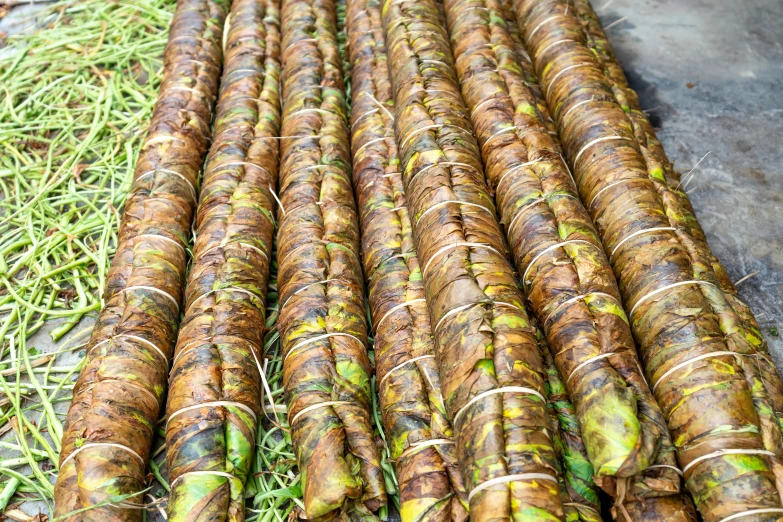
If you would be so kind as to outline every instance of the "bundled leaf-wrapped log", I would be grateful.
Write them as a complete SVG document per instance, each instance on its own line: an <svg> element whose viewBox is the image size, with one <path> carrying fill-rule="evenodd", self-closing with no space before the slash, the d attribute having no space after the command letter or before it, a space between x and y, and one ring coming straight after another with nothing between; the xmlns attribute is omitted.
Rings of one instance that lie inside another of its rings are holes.
<svg viewBox="0 0 783 522"><path fill-rule="evenodd" d="M204 176L195 226L197 236L185 298L185 315L176 346L168 398L166 434L171 491L168 504L169 521L245 520L245 485L252 461L257 421L262 412L261 383L266 295L275 222L276 203L273 194L277 180L278 139L280 128L280 101L278 85L280 72L279 4L276 0L236 0L232 6L225 48L223 80L217 106L214 138Z"/></svg>
<svg viewBox="0 0 783 522"><path fill-rule="evenodd" d="M359 229L351 182L351 161L341 58L336 35L336 7L333 0L287 0L282 7L283 68L282 77L283 117L280 172L280 201L278 244L280 313L278 323L284 360L284 384L290 426L302 478L307 518L312 519L331 517L343 513L357 518L367 517L386 502L383 478L370 420L372 368L368 356L362 269L359 257Z"/></svg>
<svg viewBox="0 0 783 522"><path fill-rule="evenodd" d="M209 0L181 0L172 22L164 60L165 73L147 137L137 164L133 184L122 220L117 251L108 275L104 297L105 304L88 344L86 359L75 388L67 419L55 496L55 515L71 522L88 521L113 522L141 520L146 461L163 404L169 366L179 322L192 217L197 201L197 185L210 132L210 121L221 68L222 31L228 2Z"/></svg>
<svg viewBox="0 0 783 522"><path fill-rule="evenodd" d="M536 343L535 332L524 309L524 302L507 259L507 248L483 174L479 149L460 93L447 36L436 4L431 0L387 0L382 9L395 101L395 130L401 161L400 165L436 343L442 389L448 415L453 419L459 461L468 496L472 521L504 519L529 520L562 520L564 516L557 477L557 467L546 406L544 370Z"/></svg>
<svg viewBox="0 0 783 522"><path fill-rule="evenodd" d="M676 445L679 464L702 517L708 522L733 519L780 520L783 516L779 490L781 439L777 412L781 403L780 382L768 361L765 345L747 307L740 303L723 271L711 255L678 180L679 176L673 171L615 61L608 62L610 49L587 4L560 0L513 0L523 39L537 69L581 195L598 229L617 277L650 385L664 413Z"/></svg>
<svg viewBox="0 0 783 522"><path fill-rule="evenodd" d="M578 419L572 404L542 333L537 332L540 353L545 366L548 409L553 429L553 438L558 459L559 479L566 521L598 522L602 521L598 491L593 479L594 469L588 458L582 437Z"/></svg>
<svg viewBox="0 0 783 522"><path fill-rule="evenodd" d="M375 330L374 341L377 383L383 422L399 483L402 521L462 521L467 519L467 496L458 470L452 430L442 397L429 315L425 301L420 265L413 242L412 228L405 197L394 135L393 101L381 17L379 0L349 0L347 8L348 52L351 65L353 174L362 231L362 253L369 290L369 302Z"/></svg>
<svg viewBox="0 0 783 522"><path fill-rule="evenodd" d="M649 120L639 104L638 95L630 88L598 19L589 2L582 0L576 0L574 4L586 35L588 44L600 60L606 76L610 80L618 101L629 116L646 163L649 177L656 183L656 188L661 194L661 200L673 224L681 233L681 240L688 250L698 279L708 281L722 290L719 294L711 293L705 294L714 310L719 313L721 329L741 353L754 354L761 379L769 398L759 395L760 401L771 401L775 416L762 414L761 422L777 424L783 429L783 383L769 355L767 343L762 335L757 322L749 307L740 299L736 288L722 264L712 253L685 190L690 179L683 180L668 158ZM769 430L773 434L776 430L770 425ZM759 402L760 409L764 409L763 402Z"/></svg>
<svg viewBox="0 0 783 522"><path fill-rule="evenodd" d="M537 82L523 67L524 57L517 53L515 43L506 25L504 8L498 0L445 1L445 6L458 75L482 151L487 177L494 191L498 206L528 298L544 330L557 367L563 375L581 426L586 448L601 487L623 499L678 494L680 481L665 420L645 381L612 270L595 229L560 154L560 146L549 133L546 122L552 120L529 86ZM613 478L631 482L630 489L619 494Z"/></svg>

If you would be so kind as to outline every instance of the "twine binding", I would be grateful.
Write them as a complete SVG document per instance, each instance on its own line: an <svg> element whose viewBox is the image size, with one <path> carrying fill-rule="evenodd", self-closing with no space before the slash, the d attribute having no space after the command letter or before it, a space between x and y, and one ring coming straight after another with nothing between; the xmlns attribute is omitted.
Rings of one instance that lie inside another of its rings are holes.
<svg viewBox="0 0 783 522"><path fill-rule="evenodd" d="M351 403L347 401L328 401L309 406L299 411L293 418L289 423L290 426L293 426L297 419L304 414L319 408L340 405L350 405Z"/></svg>
<svg viewBox="0 0 783 522"><path fill-rule="evenodd" d="M510 482L526 480L545 480L558 483L557 478L548 474L542 473L524 473L522 474L515 474L488 480L477 486L469 493L468 498L469 503L476 494L483 490L493 486Z"/></svg>
<svg viewBox="0 0 783 522"><path fill-rule="evenodd" d="M380 320L376 323L375 327L376 331L384 321L386 319L395 312L413 304L427 301L423 298L418 298L416 299L410 300L397 305L393 307L382 316Z"/></svg>
<svg viewBox="0 0 783 522"><path fill-rule="evenodd" d="M289 350L286 354L283 360L284 364L294 351L295 351L303 346L316 342L327 339L331 337L347 337L353 339L358 342L364 347L364 344L359 338L351 334L344 333L338 332L320 335L303 341L298 343Z"/></svg>
<svg viewBox="0 0 783 522"><path fill-rule="evenodd" d="M379 382L378 384L379 388L391 374L398 370L403 368L408 365L424 359L435 358L435 355L425 355L410 359L394 367L387 372Z"/></svg>
<svg viewBox="0 0 783 522"><path fill-rule="evenodd" d="M489 396L501 393L520 393L537 396L540 399L545 403L547 402L544 396L537 391L527 387L507 386L486 391L479 394L474 397L458 410L453 419L453 424L455 428L458 426L462 414L466 411L468 407L481 400Z"/></svg>
<svg viewBox="0 0 783 522"><path fill-rule="evenodd" d="M182 408L170 414L167 419L166 424L166 431L168 431L168 425L173 418L183 413L201 408L220 407L236 407L246 412L253 418L254 424L257 423L257 417L254 411L245 404L233 401L213 401L209 402L205 402Z"/></svg>

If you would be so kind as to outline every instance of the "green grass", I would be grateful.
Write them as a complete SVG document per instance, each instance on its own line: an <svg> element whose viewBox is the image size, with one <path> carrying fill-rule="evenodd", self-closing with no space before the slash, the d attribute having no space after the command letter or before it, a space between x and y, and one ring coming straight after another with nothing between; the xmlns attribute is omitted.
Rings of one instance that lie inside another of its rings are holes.
<svg viewBox="0 0 783 522"><path fill-rule="evenodd" d="M130 185L135 163L157 95L168 26L175 4L173 0L125 0L114 2L84 0L57 4L36 18L47 22L40 30L7 38L0 59L0 387L3 393L0 408L0 509L24 501L51 502L63 431L62 424L81 359L79 352L90 334L91 318L101 307L101 293L117 239L119 215Z"/></svg>

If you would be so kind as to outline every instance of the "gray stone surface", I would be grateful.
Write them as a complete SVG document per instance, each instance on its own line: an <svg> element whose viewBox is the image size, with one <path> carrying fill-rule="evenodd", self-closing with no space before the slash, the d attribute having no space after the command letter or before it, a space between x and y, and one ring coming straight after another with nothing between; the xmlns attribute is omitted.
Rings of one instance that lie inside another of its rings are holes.
<svg viewBox="0 0 783 522"><path fill-rule="evenodd" d="M778 0L592 0L605 27L627 16L607 32L632 87L639 93L643 108L648 111L668 154L678 170L688 172L708 152L688 186L689 194L713 251L724 264L734 281L759 272L739 285L740 294L756 314L778 367L783 369L783 340L780 336L783 323L783 97L783 3Z"/></svg>

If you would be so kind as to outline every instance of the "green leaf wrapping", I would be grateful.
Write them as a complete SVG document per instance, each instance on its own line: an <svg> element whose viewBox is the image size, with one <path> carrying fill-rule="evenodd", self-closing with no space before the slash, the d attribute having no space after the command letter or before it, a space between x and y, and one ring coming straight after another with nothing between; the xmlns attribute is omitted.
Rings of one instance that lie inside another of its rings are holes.
<svg viewBox="0 0 783 522"><path fill-rule="evenodd" d="M573 406L542 333L538 331L539 348L546 372L547 405L553 428L553 437L558 460L558 477L567 521L598 522L602 521L597 487L593 481L594 469L588 458L580 430L579 422Z"/></svg>
<svg viewBox="0 0 783 522"><path fill-rule="evenodd" d="M435 337L441 382L447 412L454 421L459 465L470 496L470 519L477 522L500 519L522 521L563 520L564 515L556 473L557 466L545 400L544 370L536 343L535 332L524 309L524 299L518 289L482 169L479 149L459 89L447 37L436 2L428 0L387 0L382 8L395 100L395 132L400 153L403 181Z"/></svg>
<svg viewBox="0 0 783 522"><path fill-rule="evenodd" d="M580 422L586 450L596 471L596 480L608 493L616 495L615 478L632 482L624 499L678 494L681 480L672 467L647 468L654 464L676 466L674 451L663 415L645 381L615 279L598 236L561 155L560 145L551 135L546 123L552 120L529 86L538 82L526 69L526 56L518 52L513 33L508 30L506 9L499 0L446 1L445 7L460 83L482 151L487 177L494 191L501 220L504 224L527 295L545 332L555 363L564 376Z"/></svg>
<svg viewBox="0 0 783 522"><path fill-rule="evenodd" d="M282 76L283 122L281 146L279 231L278 236L278 279L281 308L278 323L284 360L284 386L293 441L302 478L307 518L316 519L340 515L367 518L387 500L370 418L372 369L367 352L367 331L357 215L352 191L351 166L344 83L336 32L336 8L334 0L287 0L282 7L283 69Z"/></svg>
<svg viewBox="0 0 783 522"><path fill-rule="evenodd" d="M514 0L515 10L524 42L536 66L582 198L595 222L617 277L649 382L666 418L687 485L705 522L715 522L753 509L774 510L754 515L756 520L781 520L781 499L776 483L780 481L781 438L780 433L781 387L752 314L740 300L720 264L712 256L679 181L612 54L599 23L587 2ZM718 454L722 450L738 450L741 454Z"/></svg>
<svg viewBox="0 0 783 522"><path fill-rule="evenodd" d="M352 75L352 138L354 183L362 229L362 252L369 289L369 303L375 329L374 344L378 389L383 422L399 482L402 521L459 522L467 519L467 496L458 470L451 424L447 417L442 396L429 315L425 301L421 269L414 245L394 135L393 101L379 4L378 0L352 0L347 4L348 49Z"/></svg>
<svg viewBox="0 0 783 522"><path fill-rule="evenodd" d="M221 520L244 521L246 482L254 453L257 419L262 413L260 364L263 358L265 305L277 206L273 194L277 182L278 140L280 129L279 62L280 56L279 9L277 0L236 0L232 6L226 40L223 77L217 105L214 136L204 177L195 225L197 238L185 298L185 315L176 346L167 407L167 456L171 487L168 505L168 520L181 522Z"/></svg>
<svg viewBox="0 0 783 522"><path fill-rule="evenodd" d="M62 517L76 510L88 509L62 519L71 522L113 522L140 521L143 514L141 493L111 504L112 498L132 495L145 489L145 468L156 425L162 409L170 359L176 339L187 262L186 249L189 239L199 177L209 138L209 126L220 73L222 31L228 2L208 0L181 0L173 19L164 59L165 73L147 137L139 158L120 229L118 247L109 272L103 297L105 304L88 343L86 359L75 388L65 427L58 480L55 489L55 516Z"/></svg>

